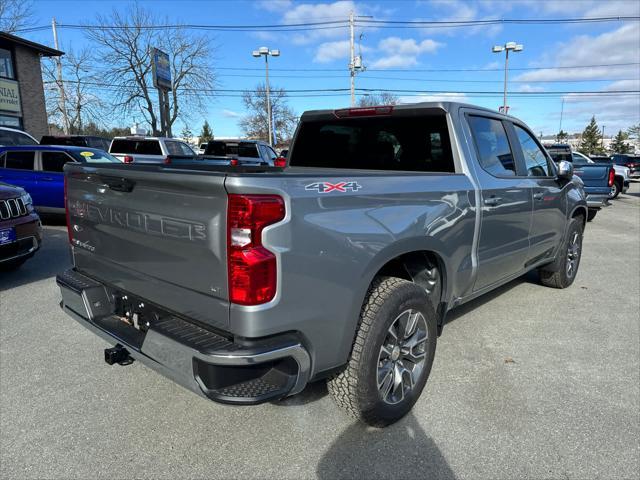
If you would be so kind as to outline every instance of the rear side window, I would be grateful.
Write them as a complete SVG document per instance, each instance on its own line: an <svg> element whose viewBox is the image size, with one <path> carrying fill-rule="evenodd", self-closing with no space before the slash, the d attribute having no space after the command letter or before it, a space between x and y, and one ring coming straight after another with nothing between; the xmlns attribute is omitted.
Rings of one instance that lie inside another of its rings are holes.
<svg viewBox="0 0 640 480"><path fill-rule="evenodd" d="M251 143L240 143L237 148L238 148L238 157L259 158L260 156L257 148L257 144Z"/></svg>
<svg viewBox="0 0 640 480"><path fill-rule="evenodd" d="M554 171L552 166L550 165L550 161L536 141L527 131L517 125L514 125L515 131L522 149L528 176L536 176L541 177L552 176ZM571 154L569 153L568 159L571 160Z"/></svg>
<svg viewBox="0 0 640 480"><path fill-rule="evenodd" d="M482 168L493 176L515 176L516 170L514 159L503 123L499 120L486 117L476 116L469 116L468 120L474 139L479 156L479 161Z"/></svg>
<svg viewBox="0 0 640 480"><path fill-rule="evenodd" d="M439 113L408 117L398 116L385 116L305 121L301 124L290 159L290 166L404 171L439 172L455 172L445 114Z"/></svg>
<svg viewBox="0 0 640 480"><path fill-rule="evenodd" d="M37 142L27 135L22 133L13 131L0 129L0 145L4 145L8 146L15 145L37 145Z"/></svg>
<svg viewBox="0 0 640 480"><path fill-rule="evenodd" d="M111 145L110 153L125 154L154 155L162 155L162 153L159 141L155 140L142 140L120 139L114 139Z"/></svg>
<svg viewBox="0 0 640 480"><path fill-rule="evenodd" d="M35 152L31 151L7 151L5 159L5 167L11 169L30 170L34 170L34 162Z"/></svg>
<svg viewBox="0 0 640 480"><path fill-rule="evenodd" d="M41 154L42 167L43 171L54 172L63 172L64 164L68 162L73 161L70 157L63 152L43 151Z"/></svg>

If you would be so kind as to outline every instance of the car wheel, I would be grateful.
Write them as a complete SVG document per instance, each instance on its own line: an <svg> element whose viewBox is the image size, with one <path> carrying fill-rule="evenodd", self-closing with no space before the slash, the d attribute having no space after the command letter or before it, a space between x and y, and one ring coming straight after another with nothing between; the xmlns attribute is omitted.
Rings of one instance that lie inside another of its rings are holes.
<svg viewBox="0 0 640 480"><path fill-rule="evenodd" d="M435 353L437 337L437 322L435 312L424 289L409 281L394 277L378 277L369 289L361 311L360 320L350 359L344 370L328 381L328 388L337 404L343 408L352 416L372 426L381 427L394 423L409 412L421 394L430 373Z"/></svg>
<svg viewBox="0 0 640 480"><path fill-rule="evenodd" d="M596 209L588 209L587 217L587 221L590 222L595 218L598 212L598 210Z"/></svg>
<svg viewBox="0 0 640 480"><path fill-rule="evenodd" d="M611 199L615 199L619 195L621 191L621 186L620 184L617 180L613 185L610 190L609 197L607 198Z"/></svg>
<svg viewBox="0 0 640 480"><path fill-rule="evenodd" d="M562 289L570 286L573 282L577 274L580 262L582 249L583 229L582 219L579 216L572 219L568 230L567 237L560 248L556 261L539 269L540 280L542 284L549 287Z"/></svg>

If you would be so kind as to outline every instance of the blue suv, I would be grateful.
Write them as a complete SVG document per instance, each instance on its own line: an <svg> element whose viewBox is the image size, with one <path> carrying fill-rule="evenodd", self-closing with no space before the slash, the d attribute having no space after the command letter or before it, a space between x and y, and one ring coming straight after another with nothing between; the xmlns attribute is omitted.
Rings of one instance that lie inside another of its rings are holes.
<svg viewBox="0 0 640 480"><path fill-rule="evenodd" d="M63 166L69 162L78 162L82 163L93 162L105 162L122 163L116 158L101 150L86 147L35 145L23 146L10 146L0 147L0 181L21 187L31 195L34 206L39 213L64 213L64 181Z"/></svg>

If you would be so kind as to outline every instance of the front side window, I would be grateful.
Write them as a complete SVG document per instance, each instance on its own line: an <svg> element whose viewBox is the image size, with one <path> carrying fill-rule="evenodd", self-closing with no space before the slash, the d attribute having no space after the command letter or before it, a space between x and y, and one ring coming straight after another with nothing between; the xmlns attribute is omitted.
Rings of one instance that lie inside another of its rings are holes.
<svg viewBox="0 0 640 480"><path fill-rule="evenodd" d="M514 159L503 123L499 120L486 117L476 116L469 116L469 123L479 155L479 160L483 169L494 176L515 176L516 170Z"/></svg>
<svg viewBox="0 0 640 480"><path fill-rule="evenodd" d="M547 157L534 138L525 130L517 125L514 125L515 131L522 149L523 154L528 176L544 177L553 175L553 170Z"/></svg>
<svg viewBox="0 0 640 480"><path fill-rule="evenodd" d="M5 159L5 167L10 169L29 170L34 170L34 163L35 151L7 151Z"/></svg>
<svg viewBox="0 0 640 480"><path fill-rule="evenodd" d="M53 151L45 151L41 153L42 167L43 171L52 172L63 172L64 165L68 162L73 161L68 155L63 152Z"/></svg>
<svg viewBox="0 0 640 480"><path fill-rule="evenodd" d="M165 145L170 156L171 155L176 155L178 156L183 155L179 142L171 141L165 141Z"/></svg>

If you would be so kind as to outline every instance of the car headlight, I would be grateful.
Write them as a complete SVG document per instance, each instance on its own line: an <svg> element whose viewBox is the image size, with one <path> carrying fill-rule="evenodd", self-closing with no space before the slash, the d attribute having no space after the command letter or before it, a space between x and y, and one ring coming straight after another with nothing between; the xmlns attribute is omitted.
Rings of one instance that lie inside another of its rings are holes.
<svg viewBox="0 0 640 480"><path fill-rule="evenodd" d="M31 197L29 193L25 193L20 197L24 204L27 205L33 205L33 202Z"/></svg>

